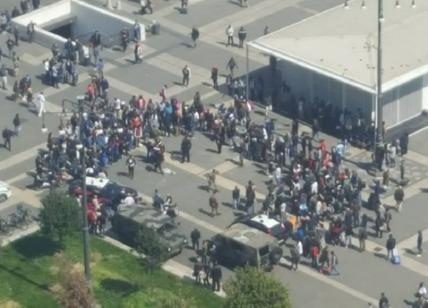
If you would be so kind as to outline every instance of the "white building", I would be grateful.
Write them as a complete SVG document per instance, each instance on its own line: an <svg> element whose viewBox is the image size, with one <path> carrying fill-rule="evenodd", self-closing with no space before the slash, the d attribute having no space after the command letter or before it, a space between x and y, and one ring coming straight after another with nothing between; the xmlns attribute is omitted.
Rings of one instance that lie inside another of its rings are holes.
<svg viewBox="0 0 428 308"><path fill-rule="evenodd" d="M377 33L377 1L366 1L367 5L366 10L360 7L362 1L351 1L347 10L343 5L339 6L267 35L248 43L249 47L274 56L278 59L278 67L282 69L283 77L296 97L304 97L306 101L313 102L315 97L319 97L339 107L356 110L359 106L368 117L375 111L376 97ZM413 9L411 0L401 0L401 8L395 8L395 1L384 1L383 46L383 113L386 126L390 128L420 115L422 110L428 110L428 44L426 39L428 35L428 1L417 1L417 7Z"/></svg>

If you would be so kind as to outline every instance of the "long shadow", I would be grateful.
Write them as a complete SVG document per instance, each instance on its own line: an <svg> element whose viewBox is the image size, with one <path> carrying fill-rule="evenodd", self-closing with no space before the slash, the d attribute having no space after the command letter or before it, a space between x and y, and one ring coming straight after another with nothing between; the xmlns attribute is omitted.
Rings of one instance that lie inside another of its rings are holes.
<svg viewBox="0 0 428 308"><path fill-rule="evenodd" d="M218 151L214 150L215 149L206 148L205 150L208 152L218 154Z"/></svg>
<svg viewBox="0 0 428 308"><path fill-rule="evenodd" d="M409 307L415 307L414 301L408 300L409 299L405 299L404 298L403 303Z"/></svg>
<svg viewBox="0 0 428 308"><path fill-rule="evenodd" d="M49 291L49 289L48 285L39 283L33 280L22 274L15 271L0 264L0 270L2 270L10 274L15 276L20 279L40 289L45 291Z"/></svg>
<svg viewBox="0 0 428 308"><path fill-rule="evenodd" d="M36 258L46 256L51 256L58 252L63 248L60 243L52 240L50 238L39 235L35 235L33 236L27 237L19 240L13 243L12 245L15 250L24 257L28 259Z"/></svg>
<svg viewBox="0 0 428 308"><path fill-rule="evenodd" d="M123 297L126 297L133 293L138 291L141 287L137 287L136 285L124 280L107 278L101 281L101 285L105 290L110 291Z"/></svg>
<svg viewBox="0 0 428 308"><path fill-rule="evenodd" d="M404 250L407 254L414 255L414 256L418 254L414 251L414 250L409 248L405 248Z"/></svg>
<svg viewBox="0 0 428 308"><path fill-rule="evenodd" d="M211 214L212 213L204 209L200 208L199 211L199 212L211 217L215 217Z"/></svg>

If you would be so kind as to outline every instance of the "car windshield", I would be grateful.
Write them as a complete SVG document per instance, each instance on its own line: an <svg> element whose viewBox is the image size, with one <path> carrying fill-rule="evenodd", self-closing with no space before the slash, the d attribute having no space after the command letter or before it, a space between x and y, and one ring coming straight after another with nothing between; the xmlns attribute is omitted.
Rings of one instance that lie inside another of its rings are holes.
<svg viewBox="0 0 428 308"><path fill-rule="evenodd" d="M115 183L107 183L102 190L102 192L105 192L110 195L114 195L121 194L122 190L122 187Z"/></svg>
<svg viewBox="0 0 428 308"><path fill-rule="evenodd" d="M166 223L164 224L156 231L162 234L163 233L172 231L175 227L174 225L169 223Z"/></svg>
<svg viewBox="0 0 428 308"><path fill-rule="evenodd" d="M272 236L276 237L281 235L282 231L281 225L279 223L277 224L272 227L271 228L271 232Z"/></svg>

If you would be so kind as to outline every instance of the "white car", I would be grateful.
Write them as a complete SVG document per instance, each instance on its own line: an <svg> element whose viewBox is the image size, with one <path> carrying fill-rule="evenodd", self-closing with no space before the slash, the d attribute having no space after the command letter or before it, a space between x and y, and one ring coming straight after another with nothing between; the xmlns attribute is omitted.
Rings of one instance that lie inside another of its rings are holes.
<svg viewBox="0 0 428 308"><path fill-rule="evenodd" d="M3 202L10 198L12 196L12 192L10 187L7 183L0 181L0 202Z"/></svg>

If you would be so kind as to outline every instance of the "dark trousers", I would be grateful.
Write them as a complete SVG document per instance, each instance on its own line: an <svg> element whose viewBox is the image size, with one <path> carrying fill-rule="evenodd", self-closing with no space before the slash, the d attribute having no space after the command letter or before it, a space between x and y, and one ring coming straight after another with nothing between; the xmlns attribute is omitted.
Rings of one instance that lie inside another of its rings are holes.
<svg viewBox="0 0 428 308"><path fill-rule="evenodd" d="M215 291L220 291L220 280L218 279L214 279L213 277L212 282L212 290Z"/></svg>
<svg viewBox="0 0 428 308"><path fill-rule="evenodd" d="M129 178L133 179L134 177L134 167L128 167L128 174Z"/></svg>
<svg viewBox="0 0 428 308"><path fill-rule="evenodd" d="M233 36L228 36L227 42L227 46L230 45L234 46L232 45L234 45L234 41Z"/></svg>
<svg viewBox="0 0 428 308"><path fill-rule="evenodd" d="M192 239L192 249L195 250L199 250L199 240L196 240Z"/></svg>
<svg viewBox="0 0 428 308"><path fill-rule="evenodd" d="M186 162L184 161L190 162L190 151L189 151L185 150L187 151L182 151L182 162Z"/></svg>
<svg viewBox="0 0 428 308"><path fill-rule="evenodd" d="M11 142L10 138L5 138L4 141L4 147L10 151L11 151Z"/></svg>
<svg viewBox="0 0 428 308"><path fill-rule="evenodd" d="M217 150L219 154L221 153L222 149L222 143L221 142L217 142L216 144L217 146Z"/></svg>

